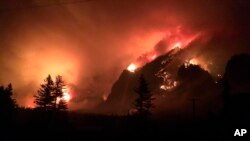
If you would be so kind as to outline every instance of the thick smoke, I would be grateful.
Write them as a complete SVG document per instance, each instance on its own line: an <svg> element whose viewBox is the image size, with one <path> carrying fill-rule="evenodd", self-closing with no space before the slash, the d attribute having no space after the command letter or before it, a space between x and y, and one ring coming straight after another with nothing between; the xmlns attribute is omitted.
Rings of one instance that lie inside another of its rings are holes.
<svg viewBox="0 0 250 141"><path fill-rule="evenodd" d="M232 1L202 1L154 1L156 0L146 1L142 0L136 1L95 0L78 3L72 3L65 5L51 5L49 1L36 0L24 1L13 0L11 1L0 2L0 61L1 65L0 74L0 84L6 84L12 81L15 91L15 95L19 104L24 106L28 106L39 85L49 72L53 75L59 74L63 75L74 91L71 106L72 109L88 109L103 100L108 94L113 83L124 68L144 54L160 55L168 50L164 46L170 47L172 42L192 37L198 34L203 36L196 38L199 48L194 50L194 54L213 63L211 69L216 72L222 72L226 62L231 55L242 52L249 52L248 37L249 39L249 2L244 0ZM60 0L59 3L66 1Z"/></svg>

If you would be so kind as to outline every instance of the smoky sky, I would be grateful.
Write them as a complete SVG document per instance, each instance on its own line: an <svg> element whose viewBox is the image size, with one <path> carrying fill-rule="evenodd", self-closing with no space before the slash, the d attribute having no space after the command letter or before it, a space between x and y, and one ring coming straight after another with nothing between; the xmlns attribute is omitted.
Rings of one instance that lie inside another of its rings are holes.
<svg viewBox="0 0 250 141"><path fill-rule="evenodd" d="M48 74L56 75L60 73L74 90L72 105L73 109L87 109L101 101L103 97L108 96L112 85L118 77L122 70L144 53L154 50L159 54L165 50L160 46L167 46L168 42L162 41L166 34L175 30L181 30L181 34L189 35L195 33L201 33L204 35L201 40L207 41L198 49L196 54L213 61L213 69L219 72L224 72L223 67L231 55L243 52L249 52L248 40L249 36L249 2L245 0L240 0L236 1L230 0L225 1L201 0L180 1L134 0L119 1L113 0L93 0L74 3L74 0L63 0L53 1L54 3L73 2L68 4L50 4L52 1L34 0L19 1L17 0L0 1L0 83L5 85L10 82L13 84L15 96L19 104L27 106L32 99L39 85Z"/></svg>

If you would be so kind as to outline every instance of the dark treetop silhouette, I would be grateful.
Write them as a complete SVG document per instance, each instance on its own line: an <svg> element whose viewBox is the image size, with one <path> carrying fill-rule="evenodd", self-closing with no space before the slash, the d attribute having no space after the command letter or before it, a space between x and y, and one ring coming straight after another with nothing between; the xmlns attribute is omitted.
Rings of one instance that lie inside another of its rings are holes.
<svg viewBox="0 0 250 141"><path fill-rule="evenodd" d="M17 107L16 102L12 97L13 95L12 89L12 85L10 84L5 88L4 86L0 86L0 111L2 112L1 116L7 118L8 118L15 108Z"/></svg>
<svg viewBox="0 0 250 141"><path fill-rule="evenodd" d="M41 88L38 91L37 95L33 96L35 97L35 102L37 106L37 108L40 108L46 110L65 110L67 109L67 105L65 100L61 97L63 97L63 88L65 87L65 83L62 79L62 77L58 75L56 78L56 79L55 83L50 75L47 75L49 76L45 79L43 84L41 84Z"/></svg>
<svg viewBox="0 0 250 141"><path fill-rule="evenodd" d="M142 74L139 79L139 84L138 88L135 89L135 93L136 92L138 97L137 98L134 103L134 106L138 113L137 113L138 115L143 117L146 116L150 115L150 109L154 107L153 106L152 99L153 101L152 95L149 90L148 85L144 77L143 76Z"/></svg>

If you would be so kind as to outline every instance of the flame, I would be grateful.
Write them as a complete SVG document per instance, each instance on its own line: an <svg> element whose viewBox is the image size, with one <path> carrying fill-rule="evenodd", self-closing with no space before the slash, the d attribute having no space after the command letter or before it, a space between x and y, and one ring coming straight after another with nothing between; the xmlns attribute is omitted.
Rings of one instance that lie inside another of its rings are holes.
<svg viewBox="0 0 250 141"><path fill-rule="evenodd" d="M147 51L141 55L134 61L136 63L134 64L130 64L127 69L128 70L133 73L136 69L137 68L141 67L147 63L152 61L159 56L173 49L180 48L185 48L193 41L204 34L197 32L196 33L194 32L190 33L186 32L182 26L176 26L178 27L169 30L164 33L166 34L158 34L163 37L159 40L157 41L164 41L166 42L166 46L164 50L163 48L164 51L160 51L160 52L154 49ZM144 45L145 47L143 48L149 48ZM155 42L155 45L157 45L157 42ZM160 38L158 36L157 39L159 39ZM154 40L156 39L152 40L153 41L156 41ZM149 40L151 41L150 39Z"/></svg>
<svg viewBox="0 0 250 141"><path fill-rule="evenodd" d="M166 86L165 85L161 85L160 88L160 89L167 90Z"/></svg>
<svg viewBox="0 0 250 141"><path fill-rule="evenodd" d="M137 67L136 65L132 63L133 64L130 64L127 68L127 70L131 72L136 72L134 71L138 68Z"/></svg>
<svg viewBox="0 0 250 141"><path fill-rule="evenodd" d="M181 42L178 42L174 44L172 48L173 49L177 48L181 48L182 47L181 44L182 46Z"/></svg>
<svg viewBox="0 0 250 141"><path fill-rule="evenodd" d="M151 55L151 60L154 60L157 56L155 53L152 57Z"/></svg>
<svg viewBox="0 0 250 141"><path fill-rule="evenodd" d="M193 65L198 65L203 69L207 71L209 71L207 63L202 59L200 58L201 59L197 58L194 58L190 59L188 62L187 60L185 64L184 64L186 68L190 65L192 64Z"/></svg>
<svg viewBox="0 0 250 141"><path fill-rule="evenodd" d="M176 81L170 81L170 83L168 84L165 82L166 83L162 85L161 84L160 89L165 90L170 90L174 88L178 85L177 83L179 82Z"/></svg>
<svg viewBox="0 0 250 141"><path fill-rule="evenodd" d="M63 99L67 102L69 102L71 100L71 96L68 89L66 88L64 89L63 90L63 95L62 99Z"/></svg>
<svg viewBox="0 0 250 141"><path fill-rule="evenodd" d="M194 58L190 60L189 59L189 64L198 65L198 60Z"/></svg>
<svg viewBox="0 0 250 141"><path fill-rule="evenodd" d="M60 99L59 96L56 101L56 103L59 103L60 100L63 100L67 102L67 103L71 100L71 96L68 88L64 88L62 89L63 93L63 95Z"/></svg>

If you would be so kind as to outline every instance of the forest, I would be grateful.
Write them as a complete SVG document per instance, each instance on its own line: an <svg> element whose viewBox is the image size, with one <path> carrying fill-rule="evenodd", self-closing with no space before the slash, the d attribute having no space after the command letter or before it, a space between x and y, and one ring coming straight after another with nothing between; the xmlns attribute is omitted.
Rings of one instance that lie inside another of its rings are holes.
<svg viewBox="0 0 250 141"><path fill-rule="evenodd" d="M227 139L231 138L235 130L239 128L248 129L250 126L250 93L249 89L250 83L250 55L244 54L239 54L231 57L226 66L225 72L221 78L215 82L209 73L201 68L199 65L180 66L178 73L179 79L183 82L181 87L186 87L191 83L196 83L201 84L187 90L193 94L197 93L201 95L207 92L211 95L219 91L217 98L222 99L222 108L215 113L211 113L211 111L202 111L207 113L202 118L198 116L196 109L200 107L195 105L196 99L190 99L193 104L192 115L192 119L188 116L171 120L167 118L167 113L158 114L161 118L154 118L154 112L152 112L156 107L154 94L149 91L149 83L145 80L144 75L140 75L138 82L138 87L134 89L136 99L131 103L134 107L134 111L126 115L95 113L84 113L71 111L67 109L67 103L63 97L63 90L65 83L60 75L56 76L55 81L49 74L44 80L34 97L35 108L27 108L18 105L13 97L13 92L14 86L10 83L9 85L0 87L1 137L11 140L28 139L32 139L32 135L37 138L46 140L52 138L64 140L76 140L77 138L88 139L145 139L149 138L166 139L171 137L178 138L179 136L195 139L209 140L214 139Z"/></svg>

